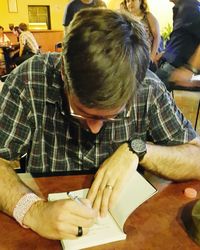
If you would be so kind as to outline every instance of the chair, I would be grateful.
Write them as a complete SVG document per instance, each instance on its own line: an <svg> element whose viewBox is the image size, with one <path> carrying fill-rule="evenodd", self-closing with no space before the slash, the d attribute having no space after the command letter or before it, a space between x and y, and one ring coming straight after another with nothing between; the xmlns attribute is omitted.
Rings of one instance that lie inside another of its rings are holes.
<svg viewBox="0 0 200 250"><path fill-rule="evenodd" d="M56 52L60 52L62 48L62 42L57 42L55 45L55 50Z"/></svg>

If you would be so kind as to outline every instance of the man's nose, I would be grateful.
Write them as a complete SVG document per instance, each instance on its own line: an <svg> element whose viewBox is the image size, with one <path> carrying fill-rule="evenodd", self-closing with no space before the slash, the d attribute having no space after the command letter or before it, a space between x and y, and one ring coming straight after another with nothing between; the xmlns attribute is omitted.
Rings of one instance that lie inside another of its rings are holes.
<svg viewBox="0 0 200 250"><path fill-rule="evenodd" d="M86 122L88 127L92 133L97 134L99 132L103 125L103 121L99 120L97 120L87 119Z"/></svg>

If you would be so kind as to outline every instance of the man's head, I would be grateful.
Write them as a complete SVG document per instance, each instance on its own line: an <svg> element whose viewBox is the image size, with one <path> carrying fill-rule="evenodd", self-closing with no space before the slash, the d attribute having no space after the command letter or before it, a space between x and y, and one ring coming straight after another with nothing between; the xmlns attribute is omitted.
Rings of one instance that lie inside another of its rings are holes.
<svg viewBox="0 0 200 250"><path fill-rule="evenodd" d="M129 16L106 9L84 9L77 13L68 28L63 44L63 74L66 86L70 95L75 96L82 105L90 109L100 110L119 111L131 100L136 90L137 86L144 78L149 62L148 48L146 43L144 31L139 23L135 21Z"/></svg>
<svg viewBox="0 0 200 250"><path fill-rule="evenodd" d="M28 28L27 24L24 23L20 23L19 25L19 29L22 31L27 31L28 29Z"/></svg>
<svg viewBox="0 0 200 250"><path fill-rule="evenodd" d="M4 29L1 25L0 28L0 32L3 33Z"/></svg>

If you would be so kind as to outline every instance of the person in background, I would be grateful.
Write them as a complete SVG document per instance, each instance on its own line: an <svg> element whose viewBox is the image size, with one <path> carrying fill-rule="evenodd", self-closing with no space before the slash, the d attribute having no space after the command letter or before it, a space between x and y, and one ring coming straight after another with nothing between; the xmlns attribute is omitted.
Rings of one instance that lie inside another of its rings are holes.
<svg viewBox="0 0 200 250"><path fill-rule="evenodd" d="M156 65L155 65L157 56L156 58L160 42L160 33L159 24L157 20L154 16L148 9L148 5L146 0L124 0L124 3L126 8L138 21L142 22L146 32L147 40L149 45L150 59L151 60L150 69L155 72Z"/></svg>
<svg viewBox="0 0 200 250"><path fill-rule="evenodd" d="M85 8L96 7L106 7L106 5L104 1L100 0L73 0L68 4L66 5L64 13L63 22L63 26L66 28L72 20L74 16L74 14L78 12L80 10Z"/></svg>
<svg viewBox="0 0 200 250"><path fill-rule="evenodd" d="M2 44L6 43L4 44L10 43L10 39L8 38L6 34L4 34L4 29L1 25L0 27L0 43Z"/></svg>
<svg viewBox="0 0 200 250"><path fill-rule="evenodd" d="M199 45L192 56L190 58L188 62L188 65L186 65L183 67L178 68L175 70L173 72L170 77L170 82L174 84L180 85L184 85L182 86L189 84L190 87L192 83L191 81L197 77L195 77L196 75L199 80L200 72L200 43Z"/></svg>
<svg viewBox="0 0 200 250"><path fill-rule="evenodd" d="M171 34L170 33L170 38L165 49L163 53L160 53L157 57L159 67L156 73L158 76L165 84L168 89L169 90L173 89L173 85L176 84L176 81L184 81L187 77L187 79L191 78L193 74L200 74L199 68L196 68L192 63L192 58L198 48L200 44L200 2L196 0L169 0L174 3L173 12L173 30Z"/></svg>
<svg viewBox="0 0 200 250"><path fill-rule="evenodd" d="M12 30L13 34L16 36L17 40L18 43L19 41L19 37L21 33L21 31L19 27L20 26L14 26Z"/></svg>
<svg viewBox="0 0 200 250"><path fill-rule="evenodd" d="M5 54L3 48L0 48L0 76L1 76L7 73L6 70L6 61ZM0 28L0 43L3 47L3 45L8 45L10 44L10 40L9 39L6 35L5 33L4 35L4 29L1 25Z"/></svg>
<svg viewBox="0 0 200 250"><path fill-rule="evenodd" d="M19 45L20 43L19 52L19 57L17 57L15 61L16 65L18 65L20 64L29 58L38 53L39 53L39 47L37 42L35 38L32 33L28 30L28 28L27 24L23 23L20 23L19 25L19 29L17 29L17 33L20 33L19 38Z"/></svg>
<svg viewBox="0 0 200 250"><path fill-rule="evenodd" d="M4 50L4 54L6 66L6 74L10 73L16 66L15 62L19 56L19 36L21 32L20 31L18 26L13 26L15 25L11 24L9 26L10 29L16 37L17 39L17 43L11 44L12 45L8 47L10 48Z"/></svg>
<svg viewBox="0 0 200 250"><path fill-rule="evenodd" d="M120 6L119 10L122 11L127 11L127 8L124 1L123 0L120 4Z"/></svg>
<svg viewBox="0 0 200 250"><path fill-rule="evenodd" d="M12 50L11 49L10 55L10 59L11 61L15 61L16 58L19 57L19 50L20 52L19 48L20 44L19 46L19 37L21 33L20 28L19 30L19 26L14 26L11 31L12 31L15 36L16 36L17 40L17 42Z"/></svg>
<svg viewBox="0 0 200 250"><path fill-rule="evenodd" d="M102 216L106 215L110 207L116 202L116 198L123 189L125 183L136 170L139 164L145 169L160 176L177 181L196 179L200 180L200 139L192 127L177 107L165 86L155 74L148 70L149 62L149 52L142 25L128 14L101 8L79 10L70 24L64 37L62 54L58 53L47 53L34 56L13 70L4 83L0 99L0 209L5 213L15 218L22 226L26 226L46 238L55 239L74 238L86 234L94 223L98 213ZM51 202L42 199L23 183L12 168L10 161L15 160L28 152L26 172L37 173L49 173L65 171L96 171L95 177L87 196L88 202L91 206L83 206L71 200L62 200Z"/></svg>
<svg viewBox="0 0 200 250"><path fill-rule="evenodd" d="M100 7L107 8L106 3L102 0L96 0L96 7Z"/></svg>

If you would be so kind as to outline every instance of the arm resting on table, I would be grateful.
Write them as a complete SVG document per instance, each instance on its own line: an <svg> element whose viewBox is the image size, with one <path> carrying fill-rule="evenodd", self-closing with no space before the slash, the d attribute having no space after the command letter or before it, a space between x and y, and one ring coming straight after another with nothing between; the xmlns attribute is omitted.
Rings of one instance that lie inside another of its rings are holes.
<svg viewBox="0 0 200 250"><path fill-rule="evenodd" d="M9 215L12 216L13 211L17 203L22 196L27 193L32 192L20 179L17 175L15 171L14 171L11 163L1 158L0 159L0 210Z"/></svg>
<svg viewBox="0 0 200 250"><path fill-rule="evenodd" d="M143 159L140 163L146 170L148 170L165 178L177 181L182 181L195 179L200 180L200 138L196 138L186 144L175 146L163 146L151 144L147 144L147 153Z"/></svg>

